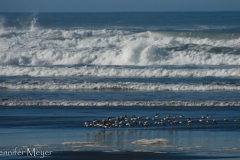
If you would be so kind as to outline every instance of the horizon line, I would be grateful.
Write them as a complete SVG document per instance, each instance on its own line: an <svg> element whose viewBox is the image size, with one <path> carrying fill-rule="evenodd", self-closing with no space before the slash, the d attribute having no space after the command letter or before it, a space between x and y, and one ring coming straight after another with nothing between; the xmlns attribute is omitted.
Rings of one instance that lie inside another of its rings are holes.
<svg viewBox="0 0 240 160"><path fill-rule="evenodd" d="M0 12L1 13L165 13L182 12L202 12L200 13L205 12L240 12L240 10L238 11L231 11L225 10L227 11L61 11L63 12L57 11L15 11L17 12L12 11L8 11Z"/></svg>

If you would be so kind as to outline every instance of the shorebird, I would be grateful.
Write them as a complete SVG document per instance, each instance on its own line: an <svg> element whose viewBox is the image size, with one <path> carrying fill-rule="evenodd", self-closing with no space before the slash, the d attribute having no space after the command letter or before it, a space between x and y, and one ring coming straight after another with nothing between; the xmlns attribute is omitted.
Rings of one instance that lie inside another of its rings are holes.
<svg viewBox="0 0 240 160"><path fill-rule="evenodd" d="M187 121L188 125L191 125L192 119L191 118L187 118Z"/></svg>
<svg viewBox="0 0 240 160"><path fill-rule="evenodd" d="M217 123L217 122L214 118L213 121L216 125Z"/></svg>
<svg viewBox="0 0 240 160"><path fill-rule="evenodd" d="M206 116L203 116L195 121L191 118L189 118L185 119L183 115L168 115L162 118L159 117L159 113L156 113L153 118L151 117L146 117L146 119L144 118L138 117L134 115L132 116L126 116L128 115L123 116L119 116L115 118L108 116L104 119L100 120L99 119L95 119L92 121L87 122L89 121L84 122L84 126L87 127L98 127L105 130L105 129L109 128L127 126L132 127L137 126L139 126L137 125L146 127L151 126L150 123L151 123L154 125L161 125L165 126L165 123L169 123L171 125L176 125L184 123L186 119L187 125L191 125L198 120L200 122L211 122L211 121L216 124L218 124L218 120L216 119L210 119L210 115L206 114ZM229 122L230 121L226 118L222 118L225 122ZM239 119L235 119L232 121L237 122L239 121Z"/></svg>
<svg viewBox="0 0 240 160"><path fill-rule="evenodd" d="M107 119L108 117L108 121L111 121L112 119L113 118L108 116Z"/></svg>
<svg viewBox="0 0 240 160"><path fill-rule="evenodd" d="M191 118L187 118L187 123L191 123L192 121L192 119Z"/></svg>
<svg viewBox="0 0 240 160"><path fill-rule="evenodd" d="M177 120L173 121L173 124L180 124L181 122Z"/></svg>
<svg viewBox="0 0 240 160"><path fill-rule="evenodd" d="M142 117L137 117L138 120L142 120Z"/></svg>
<svg viewBox="0 0 240 160"><path fill-rule="evenodd" d="M126 123L126 126L134 126L130 123Z"/></svg>
<svg viewBox="0 0 240 160"><path fill-rule="evenodd" d="M165 124L162 120L160 121L156 121L155 124L157 125L161 125L165 126Z"/></svg>
<svg viewBox="0 0 240 160"><path fill-rule="evenodd" d="M177 115L173 115L173 118L177 118Z"/></svg>
<svg viewBox="0 0 240 160"><path fill-rule="evenodd" d="M88 122L84 122L84 126L87 127L88 127Z"/></svg>
<svg viewBox="0 0 240 160"><path fill-rule="evenodd" d="M149 121L145 121L143 124L143 126L144 126L148 127L150 124L150 122Z"/></svg>
<svg viewBox="0 0 240 160"><path fill-rule="evenodd" d="M162 121L161 120L161 125L165 126L165 123Z"/></svg>
<svg viewBox="0 0 240 160"><path fill-rule="evenodd" d="M224 118L225 119L223 120L228 122L228 119Z"/></svg>

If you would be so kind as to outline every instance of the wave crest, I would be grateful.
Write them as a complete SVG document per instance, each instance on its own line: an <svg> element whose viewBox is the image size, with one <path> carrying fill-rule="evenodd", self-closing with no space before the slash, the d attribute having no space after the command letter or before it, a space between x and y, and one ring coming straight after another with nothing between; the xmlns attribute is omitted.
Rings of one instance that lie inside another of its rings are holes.
<svg viewBox="0 0 240 160"><path fill-rule="evenodd" d="M16 101L18 100L3 100L1 101L0 102L0 106L240 106L240 102L238 101L228 101L230 102L224 101L39 101L35 100L35 101L22 100Z"/></svg>
<svg viewBox="0 0 240 160"><path fill-rule="evenodd" d="M131 78L135 77L148 78L168 77L172 78L179 77L240 77L240 72L239 68L219 68L207 69L209 68L203 69L194 69L182 68L172 69L155 67L143 68L120 67L110 66L92 66L70 67L59 66L55 67L29 67L7 66L0 66L0 76L20 76L43 77L120 77Z"/></svg>
<svg viewBox="0 0 240 160"><path fill-rule="evenodd" d="M0 83L0 89L17 90L130 90L151 91L205 91L240 91L240 87L239 85L223 84L219 85L215 84L167 84L147 83L124 82L112 83L105 83L101 82L97 83L87 83L89 82L81 83L73 83L75 84L67 83L41 82L27 83L19 84L19 81L18 84L10 83Z"/></svg>
<svg viewBox="0 0 240 160"><path fill-rule="evenodd" d="M42 29L38 27L36 19L32 19L30 30L20 30L12 28L5 28L0 37L0 65L30 65L34 66L59 65L77 65L81 64L100 65L134 65L138 66L159 65L240 65L240 47L239 49L240 38L235 36L232 38L226 39L216 39L208 37L197 37L185 35L185 36L176 35L170 32L148 32L135 33L130 31L118 30L110 30L104 29L100 30L78 29L67 30L55 29Z"/></svg>

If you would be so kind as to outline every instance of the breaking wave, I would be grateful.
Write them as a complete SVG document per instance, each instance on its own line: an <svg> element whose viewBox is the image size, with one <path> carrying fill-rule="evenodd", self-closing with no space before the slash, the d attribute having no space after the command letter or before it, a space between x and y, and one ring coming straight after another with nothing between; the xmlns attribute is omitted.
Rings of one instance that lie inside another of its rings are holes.
<svg viewBox="0 0 240 160"><path fill-rule="evenodd" d="M8 100L2 99L2 101L0 101L0 106L240 106L240 101L52 101L40 100L42 101L34 100L30 101L26 100Z"/></svg>
<svg viewBox="0 0 240 160"><path fill-rule="evenodd" d="M73 83L75 84L68 83L64 83L44 82L22 83L22 85L19 81L17 84L13 83L0 83L0 89L17 90L126 90L147 91L240 91L240 85L238 84L186 84L182 83L178 84L168 84L148 83L129 82L107 83L100 82L96 83L91 83L87 82L81 83Z"/></svg>
<svg viewBox="0 0 240 160"><path fill-rule="evenodd" d="M124 100L120 101L110 102L106 99L102 102L70 101L31 101L25 100L17 101L8 99L12 97L10 94L23 90L25 93L30 95L27 90L43 90L108 90L151 91L163 91L186 92L191 91L196 92L200 91L205 93L213 91L240 91L239 83L236 79L240 78L240 28L233 18L231 25L226 21L223 23L209 23L209 19L200 25L197 20L193 23L184 18L176 23L169 23L168 20L163 24L159 22L155 23L155 19L150 20L154 25L148 24L139 19L141 25L132 25L132 20L140 16L135 14L129 19L124 15L118 15L121 20L122 16L128 21L118 23L115 19L108 19L109 25L105 25L96 19L88 20L88 14L84 15L86 19L75 14L52 14L31 15L27 17L23 14L1 14L0 19L0 91L8 90L9 95L0 101L1 105L21 105L29 106L33 105L52 106L71 105L76 106L152 106L239 106L240 102L202 101L175 101L157 102L129 101ZM159 83L157 78L164 78L169 78ZM156 78L156 81L149 82L148 78ZM202 82L201 78L207 79L207 83ZM182 25L183 19L189 22ZM176 78L184 79L180 83ZM63 20L61 19L63 15L67 16ZM130 78L141 79L134 81ZM77 22L73 21L77 17ZM233 83L231 78L235 78ZM83 81L93 79L88 82ZM221 21L220 16L217 20ZM194 78L199 79L195 82Z"/></svg>
<svg viewBox="0 0 240 160"><path fill-rule="evenodd" d="M43 77L122 77L131 78L135 77L148 78L157 77L155 78L162 77L169 77L173 78L178 77L232 77L240 77L240 71L238 67L234 68L198 68L194 69L190 68L171 68L147 67L143 68L139 67L124 67L118 66L120 67L112 66L91 66L69 67L60 66L52 67L32 67L10 66L0 66L0 76L20 76Z"/></svg>
<svg viewBox="0 0 240 160"><path fill-rule="evenodd" d="M240 34L236 33L199 33L183 31L177 31L173 32L167 31L144 31L134 32L130 30L106 29L86 29L82 28L70 29L45 29L37 26L37 18L33 18L28 29L7 28L1 27L2 20L0 20L0 65L22 65L41 66L64 65L79 65L83 64L96 65L134 65L138 66L159 65L240 65Z"/></svg>

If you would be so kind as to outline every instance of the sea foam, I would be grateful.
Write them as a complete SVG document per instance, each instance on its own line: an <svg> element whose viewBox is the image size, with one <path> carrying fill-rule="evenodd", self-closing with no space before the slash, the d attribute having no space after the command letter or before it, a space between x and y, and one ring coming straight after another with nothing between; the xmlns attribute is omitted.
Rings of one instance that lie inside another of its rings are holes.
<svg viewBox="0 0 240 160"><path fill-rule="evenodd" d="M159 67L154 67L138 68L132 67L100 66L91 66L69 67L65 66L45 67L37 67L15 66L0 66L0 76L20 76L43 77L120 77L131 78L135 77L148 78L168 77L172 78L179 77L240 77L240 72L239 68L198 68L194 69L188 68L175 68L171 69Z"/></svg>
<svg viewBox="0 0 240 160"><path fill-rule="evenodd" d="M124 30L116 30L102 29L98 30L82 29L72 29L68 30L58 29L43 29L37 26L37 19L33 19L31 23L30 29L4 28L0 36L0 65L29 65L33 66L60 65L77 65L81 64L100 65L134 65L138 66L159 65L240 65L240 47L239 49L240 37L235 35L230 38L225 38L221 39L217 38L213 38L206 36L200 36L186 32L180 32L177 34L170 32L158 32L146 31L138 33ZM224 37L224 35L216 35L216 37ZM232 36L226 34L225 37L230 37Z"/></svg>
<svg viewBox="0 0 240 160"><path fill-rule="evenodd" d="M159 146L163 146L169 144L170 142L170 141L166 139L162 139L158 138L159 139L142 139L135 141L134 141L131 143L137 145L150 146L155 147Z"/></svg>
<svg viewBox="0 0 240 160"><path fill-rule="evenodd" d="M32 82L26 83L22 83L22 85L19 81L18 83L0 83L0 89L15 90L123 90L132 91L130 90L137 91L180 91L178 92L185 91L205 91L203 92L210 91L240 91L240 87L237 83L237 85L231 84L186 84L182 83L178 84L170 84L148 83L126 82L119 82L115 83L109 82L103 83L105 82L92 83L88 82L80 83L67 83L61 82L63 83L47 82L38 82L30 83Z"/></svg>
<svg viewBox="0 0 240 160"><path fill-rule="evenodd" d="M7 99L9 100L3 100L3 98L1 102L0 100L0 106L87 106L113 106L111 107L118 106L196 106L194 107L200 106L198 107L205 106L240 106L240 101L59 101L36 100L13 100Z"/></svg>

